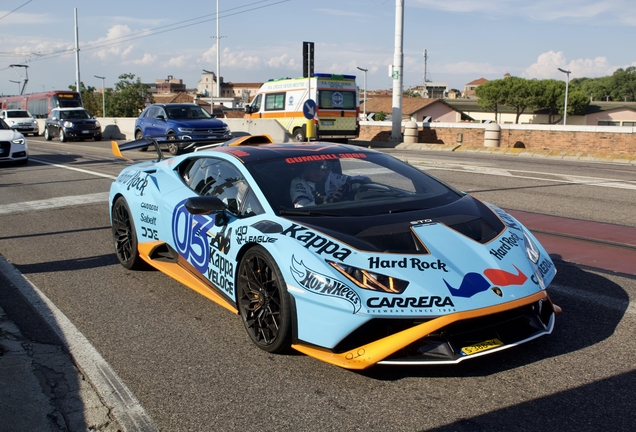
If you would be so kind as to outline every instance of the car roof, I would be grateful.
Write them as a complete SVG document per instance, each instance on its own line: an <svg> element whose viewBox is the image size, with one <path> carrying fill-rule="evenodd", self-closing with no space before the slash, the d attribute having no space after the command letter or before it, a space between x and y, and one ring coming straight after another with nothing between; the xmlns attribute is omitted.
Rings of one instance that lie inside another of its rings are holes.
<svg viewBox="0 0 636 432"><path fill-rule="evenodd" d="M310 143L281 143L254 145L224 146L220 146L210 150L197 153L198 155L212 154L219 151L233 155L244 163L270 159L293 158L295 162L303 162L329 160L340 159L339 155L348 154L346 155L356 154L357 157L364 157L368 155L379 153L376 151L356 146L324 142L312 142Z"/></svg>
<svg viewBox="0 0 636 432"><path fill-rule="evenodd" d="M87 110L83 107L56 107L58 108L54 108L54 110Z"/></svg>

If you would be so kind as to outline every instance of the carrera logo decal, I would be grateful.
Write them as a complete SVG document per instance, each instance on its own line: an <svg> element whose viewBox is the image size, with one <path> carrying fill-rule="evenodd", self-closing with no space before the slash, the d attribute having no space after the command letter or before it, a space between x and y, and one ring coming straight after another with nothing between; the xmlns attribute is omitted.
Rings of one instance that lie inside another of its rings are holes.
<svg viewBox="0 0 636 432"><path fill-rule="evenodd" d="M333 257L344 262L346 259L352 252L351 250L340 246L336 243L311 231L307 228L294 224L293 224L281 233L295 239L300 242L303 243L304 247L319 255L325 254Z"/></svg>
<svg viewBox="0 0 636 432"><path fill-rule="evenodd" d="M438 296L424 296L419 298L411 297L373 297L368 299L366 303L367 307L372 308L430 308L434 306L437 307L455 307L450 297L447 296L443 298Z"/></svg>
<svg viewBox="0 0 636 432"><path fill-rule="evenodd" d="M513 233L508 237L502 237L500 240L500 245L497 249L493 248L490 250L490 254L494 256L499 260L502 260L512 248L519 246L522 239L521 237L514 233Z"/></svg>
<svg viewBox="0 0 636 432"><path fill-rule="evenodd" d="M292 255L292 265L290 270L295 280L300 286L313 293L342 299L350 303L353 307L353 314L357 313L361 307L361 301L357 293L352 289L338 280L326 275L314 271L305 266L302 261L298 261Z"/></svg>
<svg viewBox="0 0 636 432"><path fill-rule="evenodd" d="M511 273L500 269L487 269L483 271L484 275L472 272L465 274L458 289L453 287L445 280L444 281L452 296L459 297L470 298L476 294L487 290L493 285L503 286L516 285L521 285L526 282L528 278L515 266L514 267L518 274Z"/></svg>

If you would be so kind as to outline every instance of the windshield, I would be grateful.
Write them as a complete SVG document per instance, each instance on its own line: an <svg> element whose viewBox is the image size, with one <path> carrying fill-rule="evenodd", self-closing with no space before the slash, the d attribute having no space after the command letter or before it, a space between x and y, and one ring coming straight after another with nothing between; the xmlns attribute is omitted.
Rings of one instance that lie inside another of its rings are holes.
<svg viewBox="0 0 636 432"><path fill-rule="evenodd" d="M438 180L411 166L394 158L381 153L339 153L314 155L252 162L247 165L272 207L280 214L346 216L360 216L412 211L433 208L449 204L461 198L461 194Z"/></svg>
<svg viewBox="0 0 636 432"><path fill-rule="evenodd" d="M199 106L194 105L192 106L176 106L172 107L168 106L166 108L167 114L170 119L181 120L204 119L209 119L213 117L209 113Z"/></svg>
<svg viewBox="0 0 636 432"><path fill-rule="evenodd" d="M30 113L28 111L24 110L20 110L18 111L7 111L6 114L7 118L27 118L31 117Z"/></svg>
<svg viewBox="0 0 636 432"><path fill-rule="evenodd" d="M88 112L84 110L69 110L67 111L60 111L60 119L89 119L91 118Z"/></svg>

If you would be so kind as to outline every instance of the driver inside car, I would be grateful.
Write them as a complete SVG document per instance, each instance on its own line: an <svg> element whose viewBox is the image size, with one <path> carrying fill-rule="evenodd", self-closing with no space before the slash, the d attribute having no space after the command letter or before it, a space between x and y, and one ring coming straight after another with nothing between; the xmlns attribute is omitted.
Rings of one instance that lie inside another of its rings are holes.
<svg viewBox="0 0 636 432"><path fill-rule="evenodd" d="M293 179L290 185L290 196L294 207L298 208L320 204L337 202L343 199L345 193L354 189L358 185L372 182L370 178L365 176L350 176L342 174L333 173L329 168L327 164L319 162L306 162L302 174Z"/></svg>

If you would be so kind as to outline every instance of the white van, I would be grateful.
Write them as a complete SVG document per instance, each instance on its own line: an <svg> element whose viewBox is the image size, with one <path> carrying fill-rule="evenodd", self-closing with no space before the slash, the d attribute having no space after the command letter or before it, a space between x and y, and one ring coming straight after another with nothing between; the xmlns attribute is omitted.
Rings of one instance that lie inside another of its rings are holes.
<svg viewBox="0 0 636 432"><path fill-rule="evenodd" d="M307 135L307 121L303 112L303 106L308 99L312 99L317 105L316 115L313 120L315 127L315 135L312 139L344 142L359 136L359 96L355 76L317 73L311 78L286 78L269 81L263 84L250 105L246 107L246 118L255 119L275 119L286 129L290 132L296 141L306 141Z"/></svg>

